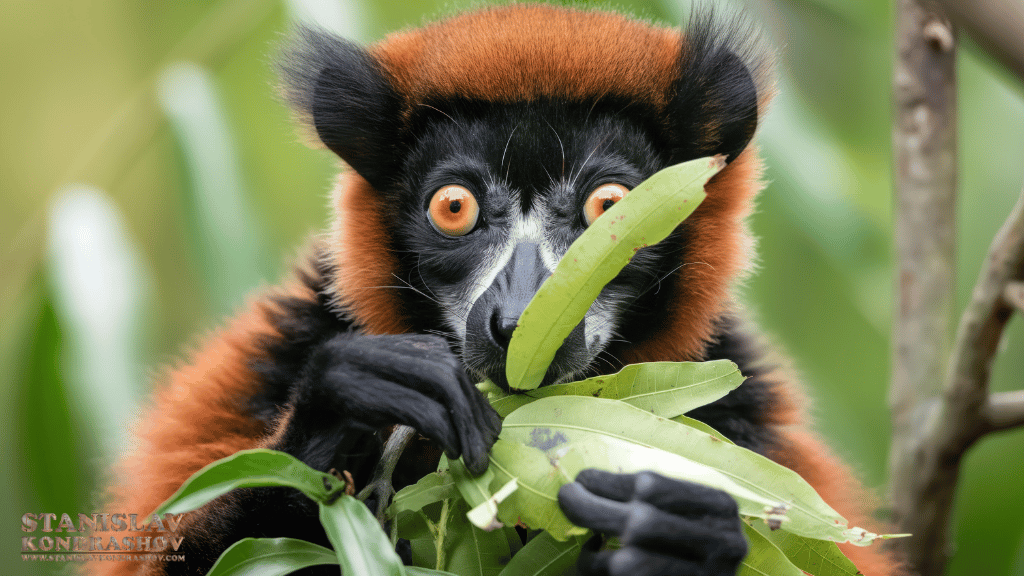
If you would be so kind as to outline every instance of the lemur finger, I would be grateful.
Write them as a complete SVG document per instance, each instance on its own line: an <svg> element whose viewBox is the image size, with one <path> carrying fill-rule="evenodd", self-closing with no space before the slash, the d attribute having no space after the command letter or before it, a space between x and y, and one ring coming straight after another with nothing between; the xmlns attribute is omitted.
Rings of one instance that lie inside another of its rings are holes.
<svg viewBox="0 0 1024 576"><path fill-rule="evenodd" d="M608 576L608 566L611 555L615 550L590 550L584 547L581 551L576 563L577 574L584 576Z"/></svg>
<svg viewBox="0 0 1024 576"><path fill-rule="evenodd" d="M441 402L457 413L461 420L469 419L485 430L494 431L493 420L483 408L490 406L472 383L459 360L449 350L444 340L436 336L414 335L366 337L357 345L351 348L349 361L376 375L405 385Z"/></svg>
<svg viewBox="0 0 1024 576"><path fill-rule="evenodd" d="M574 482L562 486L558 493L558 501L561 509L568 519L576 525L616 536L620 535L625 527L630 510L630 504L605 498L595 495L578 482Z"/></svg>
<svg viewBox="0 0 1024 576"><path fill-rule="evenodd" d="M580 472L574 480L591 492L602 497L626 503L634 497L636 474L623 474L609 472L593 468L589 468Z"/></svg>
<svg viewBox="0 0 1024 576"><path fill-rule="evenodd" d="M456 458L462 455L463 445L449 410L438 402L414 390L384 379L374 379L363 373L357 381L341 369L331 373L333 378L350 382L339 386L343 413L355 419L375 427L380 427L397 423L411 426L424 435L439 443L450 457Z"/></svg>
<svg viewBox="0 0 1024 576"><path fill-rule="evenodd" d="M711 517L698 520L669 513L658 509L646 502L633 501L620 538L624 546L632 545L682 558L688 558L701 561L710 557L735 558L738 562L746 553L747 545L741 531L739 517L729 518Z"/></svg>
<svg viewBox="0 0 1024 576"><path fill-rule="evenodd" d="M435 337L409 335L370 338L349 350L350 356L347 360L362 370L382 379L398 383L441 403L448 410L466 459L467 469L478 475L486 469L486 454L498 435L480 403L482 395L472 386L459 361L448 350L443 340Z"/></svg>
<svg viewBox="0 0 1024 576"><path fill-rule="evenodd" d="M728 573L709 572L702 563L629 546L614 551L606 557L601 559L607 561L607 575L612 576L724 576Z"/></svg>
<svg viewBox="0 0 1024 576"><path fill-rule="evenodd" d="M617 474L594 469L588 469L579 473L576 480L593 493L608 498L620 501L627 501L635 499L647 502L659 509L679 515L701 517L712 515L730 518L738 516L738 508L734 499L723 491L695 483L666 477L656 473L647 471L634 474Z"/></svg>

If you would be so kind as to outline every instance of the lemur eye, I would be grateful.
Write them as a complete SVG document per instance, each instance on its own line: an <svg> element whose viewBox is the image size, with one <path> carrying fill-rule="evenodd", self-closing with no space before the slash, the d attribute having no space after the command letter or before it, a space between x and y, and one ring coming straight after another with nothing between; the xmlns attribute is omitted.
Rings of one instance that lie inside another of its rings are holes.
<svg viewBox="0 0 1024 576"><path fill-rule="evenodd" d="M428 217L430 222L436 230L449 237L458 237L469 233L475 227L479 213L479 205L471 192L464 187L456 185L450 185L441 188L433 194L428 210Z"/></svg>
<svg viewBox="0 0 1024 576"><path fill-rule="evenodd" d="M629 190L625 187L619 184L610 183L602 185L593 191L588 198L584 206L584 214L585 220L588 226L601 215L627 194Z"/></svg>

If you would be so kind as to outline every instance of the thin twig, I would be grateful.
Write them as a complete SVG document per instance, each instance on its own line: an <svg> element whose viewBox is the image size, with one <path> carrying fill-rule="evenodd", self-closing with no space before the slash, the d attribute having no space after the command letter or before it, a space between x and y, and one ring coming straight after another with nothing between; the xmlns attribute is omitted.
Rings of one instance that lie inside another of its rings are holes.
<svg viewBox="0 0 1024 576"><path fill-rule="evenodd" d="M385 524L385 511L392 497L395 493L392 482L393 473L400 457L416 432L412 427L402 425L396 427L386 442L380 459L368 484L356 495L359 500L364 501L372 494L376 494L377 500L376 518L383 528Z"/></svg>
<svg viewBox="0 0 1024 576"><path fill-rule="evenodd" d="M1020 80L1024 82L1024 45L1021 41L1021 30L1024 30L1024 13L1018 0L937 0L953 20L964 29L975 42L1004 66Z"/></svg>
<svg viewBox="0 0 1024 576"><path fill-rule="evenodd" d="M989 425L993 431L999 431L1024 426L1024 389L1010 392L997 393L990 396L986 414Z"/></svg>
<svg viewBox="0 0 1024 576"><path fill-rule="evenodd" d="M1021 196L992 242L983 268L975 285L970 302L962 315L954 347L954 353L945 387L947 398L953 399L968 395L972 396L980 390L986 394L992 360L996 354L1004 326L1011 316L1012 310L1003 297L1010 282L1019 279L1024 261L1024 189Z"/></svg>
<svg viewBox="0 0 1024 576"><path fill-rule="evenodd" d="M1024 314L1024 282L1018 281L1008 283L1004 291L1003 296L1007 303L1015 308Z"/></svg>

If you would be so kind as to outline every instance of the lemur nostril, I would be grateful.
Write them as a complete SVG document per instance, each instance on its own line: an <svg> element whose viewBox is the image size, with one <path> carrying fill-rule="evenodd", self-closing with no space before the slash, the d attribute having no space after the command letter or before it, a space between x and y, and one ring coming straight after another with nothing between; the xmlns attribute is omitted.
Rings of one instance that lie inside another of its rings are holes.
<svg viewBox="0 0 1024 576"><path fill-rule="evenodd" d="M507 350L513 332L517 325L517 319L504 316L499 309L495 309L490 320L490 330L491 336L495 344Z"/></svg>
<svg viewBox="0 0 1024 576"><path fill-rule="evenodd" d="M502 315L501 311L496 308L494 314L490 315L490 337L500 346L505 349L508 349L509 343L512 339L512 331L515 330L516 323L515 319L506 318Z"/></svg>

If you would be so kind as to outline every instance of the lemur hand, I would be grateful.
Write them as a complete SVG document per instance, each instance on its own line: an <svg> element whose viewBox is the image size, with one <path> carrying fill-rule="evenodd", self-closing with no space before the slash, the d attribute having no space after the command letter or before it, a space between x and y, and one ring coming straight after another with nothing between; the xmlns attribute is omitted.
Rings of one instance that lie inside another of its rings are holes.
<svg viewBox="0 0 1024 576"><path fill-rule="evenodd" d="M373 429L395 424L409 425L440 444L451 459L462 456L468 469L475 474L482 473L487 467L489 451L501 429L500 419L467 375L459 358L452 354L444 338L427 335L392 335L368 336L347 334L334 337L315 352L309 366L311 382L301 392L306 414L313 413L319 418L331 418Z"/></svg>
<svg viewBox="0 0 1024 576"><path fill-rule="evenodd" d="M618 474L588 468L578 475L575 482L562 486L558 496L561 509L573 523L621 539L621 549L599 551L600 536L596 536L584 548L577 563L578 573L589 576L653 576L657 575L730 576L735 574L748 549L735 501L725 492L693 483L667 478L656 473Z"/></svg>

